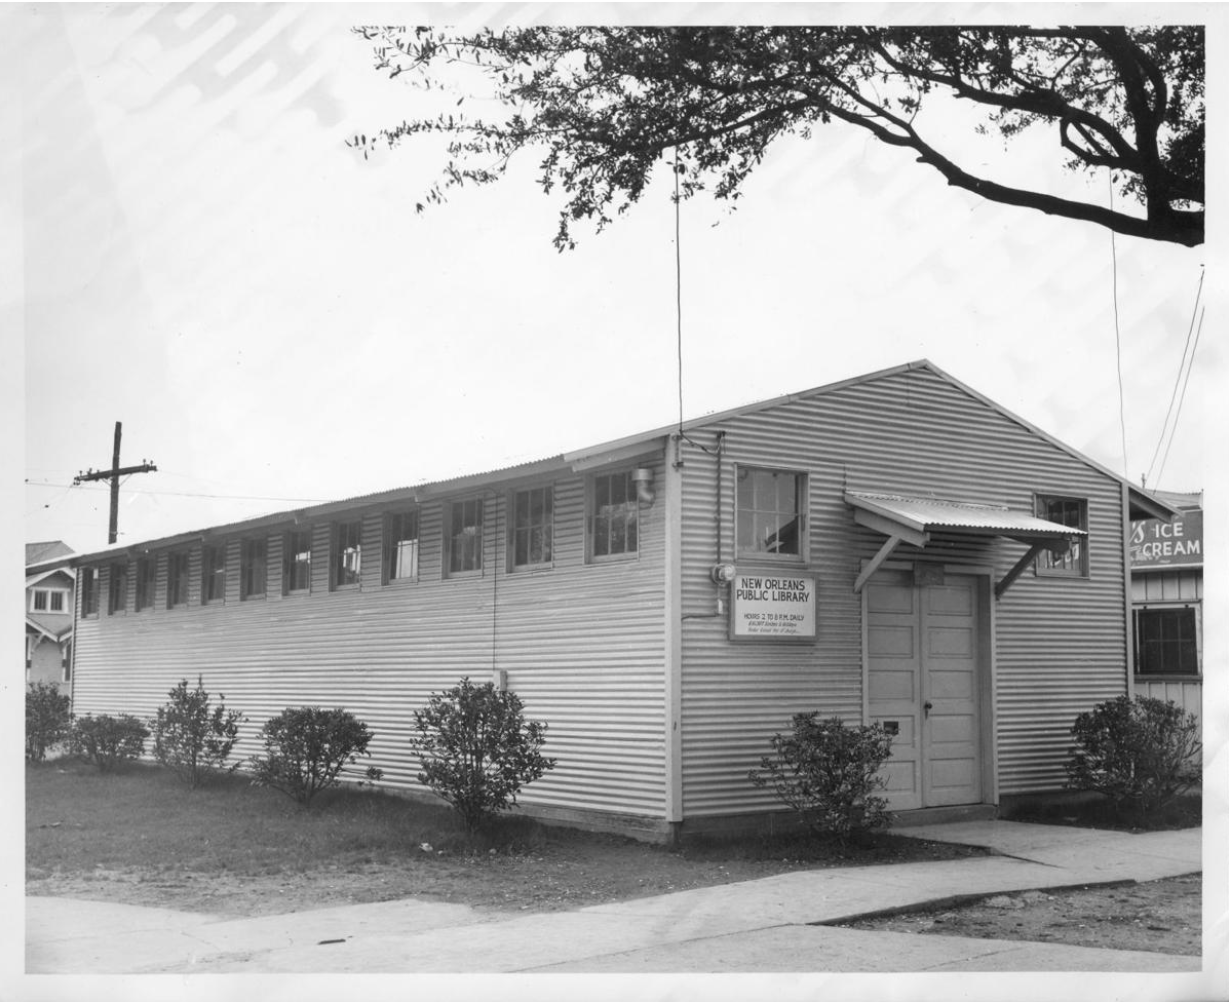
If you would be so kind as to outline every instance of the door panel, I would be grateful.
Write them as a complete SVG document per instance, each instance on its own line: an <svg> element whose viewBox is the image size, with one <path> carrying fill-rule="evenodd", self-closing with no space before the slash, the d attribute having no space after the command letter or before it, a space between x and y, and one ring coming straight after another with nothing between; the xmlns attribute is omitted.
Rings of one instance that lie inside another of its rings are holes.
<svg viewBox="0 0 1229 1004"><path fill-rule="evenodd" d="M885 770L892 809L977 803L981 800L981 733L978 711L980 681L976 577L948 575L943 585L915 586L911 573L886 572L868 582L867 610L868 706L871 720L896 730L891 759Z"/></svg>

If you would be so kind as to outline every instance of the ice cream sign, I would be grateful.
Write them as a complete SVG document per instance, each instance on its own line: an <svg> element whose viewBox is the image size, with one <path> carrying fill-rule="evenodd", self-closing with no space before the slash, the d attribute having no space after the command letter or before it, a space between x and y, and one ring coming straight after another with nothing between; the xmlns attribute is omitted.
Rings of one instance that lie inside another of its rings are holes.
<svg viewBox="0 0 1229 1004"><path fill-rule="evenodd" d="M1148 520L1132 523L1131 562L1133 568L1161 568L1185 566L1203 566L1203 531L1202 510L1183 511L1173 521Z"/></svg>
<svg viewBox="0 0 1229 1004"><path fill-rule="evenodd" d="M808 640L816 637L816 581L814 576L794 574L777 575L736 573L731 581L731 607L730 636L735 639L790 640Z"/></svg>

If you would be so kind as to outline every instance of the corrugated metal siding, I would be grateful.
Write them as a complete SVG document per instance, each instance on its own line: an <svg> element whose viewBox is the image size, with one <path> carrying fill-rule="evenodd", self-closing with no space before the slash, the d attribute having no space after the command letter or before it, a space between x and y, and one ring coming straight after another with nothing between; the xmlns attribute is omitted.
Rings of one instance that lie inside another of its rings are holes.
<svg viewBox="0 0 1229 1004"><path fill-rule="evenodd" d="M717 430L726 432L723 495L724 560L733 561L734 464L802 469L810 476L810 571L818 575L819 636L814 644L728 643L725 617L685 621L683 653L683 795L686 816L744 812L777 807L770 796L751 787L746 775L795 712L814 710L861 720L861 618L859 598L851 590L862 561L872 557L886 538L856 525L842 497L845 489L966 500L1032 511L1035 493L1065 494L1089 499L1090 578L1068 579L1024 573L997 604L997 740L1000 794L1060 786L1071 724L1078 712L1125 689L1124 552L1121 485L927 370L913 370L732 418L691 436L712 450ZM717 559L715 457L685 445L683 613L692 616L712 613L718 591L708 578L708 569ZM922 553L902 545L893 557L994 566L997 580L1021 557L1025 547L1012 541L939 534Z"/></svg>
<svg viewBox="0 0 1229 1004"><path fill-rule="evenodd" d="M177 680L202 674L207 688L250 717L239 753L257 753L256 733L264 720L290 705L344 706L366 721L376 735L371 749L388 785L414 787L417 766L408 749L413 710L466 675L485 683L494 669L506 670L508 686L524 700L527 716L548 722L546 753L558 760L557 768L524 792L523 802L663 817L664 805L663 504L642 511L639 558L606 564L585 564L585 478L572 476L555 480L554 564L550 569L507 573L505 492L485 492L483 574L444 579L441 502L421 506L419 580L381 586L379 573L381 513L364 517L363 588L329 591L329 523L314 525L312 594L281 596L283 533L269 533L267 600L239 601L238 543L228 546L227 602L202 606L198 603L174 611L165 608L165 581L156 610L108 618L104 566L102 614L81 624L76 681L76 712L153 714ZM640 458L637 466L653 466L654 458Z"/></svg>

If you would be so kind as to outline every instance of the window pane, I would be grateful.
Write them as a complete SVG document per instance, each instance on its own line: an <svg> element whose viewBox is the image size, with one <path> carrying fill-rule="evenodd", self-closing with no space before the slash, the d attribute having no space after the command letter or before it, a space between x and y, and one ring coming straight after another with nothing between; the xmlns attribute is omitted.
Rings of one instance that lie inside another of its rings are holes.
<svg viewBox="0 0 1229 1004"><path fill-rule="evenodd" d="M1137 672L1142 674L1197 675L1199 671L1195 634L1195 613L1194 608L1139 610L1136 617L1138 650Z"/></svg>
<svg viewBox="0 0 1229 1004"><path fill-rule="evenodd" d="M797 556L802 554L800 529L802 525L803 475L792 472L740 468L737 477L736 503L737 507L736 526L738 548L741 552Z"/></svg>

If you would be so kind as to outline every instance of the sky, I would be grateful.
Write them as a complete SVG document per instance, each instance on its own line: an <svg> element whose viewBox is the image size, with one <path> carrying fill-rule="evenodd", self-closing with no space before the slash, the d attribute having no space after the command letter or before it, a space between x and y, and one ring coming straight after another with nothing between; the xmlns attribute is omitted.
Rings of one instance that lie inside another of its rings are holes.
<svg viewBox="0 0 1229 1004"><path fill-rule="evenodd" d="M551 246L560 200L541 192L529 159L494 186L456 191L445 205L414 211L444 161L438 147L406 145L363 159L344 140L424 111L428 97L374 69L369 45L348 30L364 20L408 21L441 13L421 7L77 4L28 8L18 205L2 210L18 231L24 358L24 539L62 540L82 552L107 545L107 483L72 484L76 473L110 467L114 422L123 422L122 465L157 465L123 482L118 540L131 543L282 510L506 466L673 423L679 419L680 293L683 415L688 418L926 358L987 397L1114 471L1170 491L1203 489L1205 408L1227 362L1213 321L1206 322L1187 378L1182 370L1208 250L1112 236L1104 229L979 200L853 128L836 124L779 144L748 182L736 210L703 194L681 206L678 275L672 186L663 171L640 202L602 234L579 228L579 247L561 254ZM929 121L941 146L1002 181L1039 181L1050 191L1109 199L1106 177L1063 172L1054 134L1040 129L1011 144L974 138L967 109L945 108ZM552 10L483 5L449 10L461 25ZM1209 271L1200 301L1216 302L1218 277ZM689 4L674 10L682 20L712 20ZM1166 17L1199 16L1209 9L1168 6Z"/></svg>

